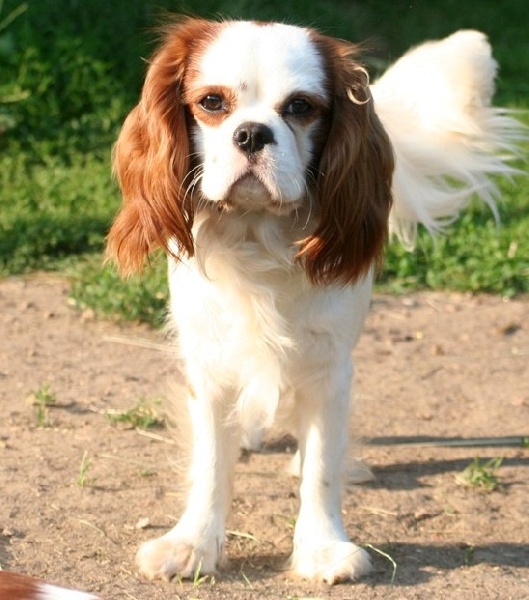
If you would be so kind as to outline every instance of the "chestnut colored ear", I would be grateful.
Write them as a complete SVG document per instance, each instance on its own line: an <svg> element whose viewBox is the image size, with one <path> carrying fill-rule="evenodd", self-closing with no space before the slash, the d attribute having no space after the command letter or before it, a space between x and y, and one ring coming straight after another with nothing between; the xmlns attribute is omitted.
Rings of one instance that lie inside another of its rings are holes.
<svg viewBox="0 0 529 600"><path fill-rule="evenodd" d="M148 254L156 248L161 248L170 254L193 254L192 224L193 216L190 199L186 191L190 182L188 178L190 170L190 149L186 111L183 99L183 86L188 60L199 41L204 38L211 24L206 21L187 19L167 28L161 48L151 59L140 101L126 119L113 151L113 169L122 190L123 204L110 230L107 240L107 255L116 261L122 273L130 274L141 269Z"/></svg>
<svg viewBox="0 0 529 600"><path fill-rule="evenodd" d="M362 277L380 259L387 239L388 219L392 202L391 187L394 159L391 145L387 134L375 113L367 72L353 60L354 48L351 44L316 34L314 39L326 63L332 105L328 133L318 166L316 192L316 200L320 221L313 234L300 242L298 258L302 259L309 278L316 283L352 283Z"/></svg>

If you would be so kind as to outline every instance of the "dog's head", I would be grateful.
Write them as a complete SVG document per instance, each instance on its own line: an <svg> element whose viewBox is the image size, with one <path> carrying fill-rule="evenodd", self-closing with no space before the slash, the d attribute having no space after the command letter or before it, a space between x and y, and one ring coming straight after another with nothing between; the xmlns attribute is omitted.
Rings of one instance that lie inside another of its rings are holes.
<svg viewBox="0 0 529 600"><path fill-rule="evenodd" d="M212 22L188 18L166 29L161 47L151 60L140 102L128 116L115 147L114 168L122 188L124 204L113 225L108 238L108 250L125 273L139 270L149 252L158 246L170 253L194 254L192 227L197 206L229 211L265 211L285 216L312 201L317 224L307 237L298 241L297 256L313 282L353 281L364 274L381 253L386 237L388 215L391 203L392 150L386 134L375 113L365 70L354 59L355 49L351 44L321 35L313 30L278 24L247 22Z"/></svg>

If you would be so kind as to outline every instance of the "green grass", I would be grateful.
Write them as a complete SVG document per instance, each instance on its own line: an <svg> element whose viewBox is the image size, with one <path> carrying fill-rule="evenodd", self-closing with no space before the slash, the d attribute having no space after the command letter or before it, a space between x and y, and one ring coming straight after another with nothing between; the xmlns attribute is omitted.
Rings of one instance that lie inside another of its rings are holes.
<svg viewBox="0 0 529 600"><path fill-rule="evenodd" d="M94 486L95 482L95 478L89 477L89 472L93 466L93 461L89 458L87 450L85 451L82 458L77 479L77 485L82 488L90 487Z"/></svg>
<svg viewBox="0 0 529 600"><path fill-rule="evenodd" d="M151 268L142 276L135 276L125 280L121 279L113 265L104 265L100 253L94 256L85 256L69 263L63 270L72 283L71 290L71 295L76 305L81 309L94 308L98 313L111 317L118 317L122 319L146 322L158 328L164 324L168 294L165 259L158 255L151 263Z"/></svg>
<svg viewBox="0 0 529 600"><path fill-rule="evenodd" d="M36 423L39 428L49 427L52 425L49 414L49 407L55 405L57 401L56 395L55 394L47 383L40 386L36 391L31 393L30 396L31 403L36 407Z"/></svg>
<svg viewBox="0 0 529 600"><path fill-rule="evenodd" d="M75 3L65 0L0 0L0 247L0 277L45 269L62 272L73 281L72 294L79 306L93 308L100 313L161 324L166 298L165 261L157 259L144 278L121 282L111 267L101 268L105 235L120 202L118 190L110 175L110 151L124 117L137 99L145 67L142 58L151 53L153 36L150 31L164 7L176 11L247 18L272 19L315 26L329 34L354 40L370 40L366 62L375 72L411 46L429 38L440 37L462 27L483 29L489 36L501 66L497 102L526 110L529 106L529 51L526 33L526 0L433 1L367 0L353 2L306 0L258 2L254 0L212 1L177 5L169 0L124 0ZM476 205L445 236L434 240L421 233L417 251L411 254L392 244L380 284L386 290L403 292L418 288L453 289L476 292L490 292L509 296L529 292L529 179L518 178L513 184L503 183L502 225L498 228L490 212Z"/></svg>
<svg viewBox="0 0 529 600"><path fill-rule="evenodd" d="M165 427L165 421L160 407L161 401L154 400L150 401L143 398L134 406L128 410L108 412L105 414L110 423L114 425L119 423L134 428L147 429Z"/></svg>
<svg viewBox="0 0 529 600"><path fill-rule="evenodd" d="M68 166L56 156L42 156L45 165L28 165L26 153L12 149L0 157L0 190L2 209L0 220L0 275L26 272L37 269L49 269L59 267L61 260L74 255L100 252L104 242L105 231L110 219L112 200L116 201L116 192L108 174L108 160L98 160L77 155L71 157Z"/></svg>
<svg viewBox="0 0 529 600"><path fill-rule="evenodd" d="M456 477L456 482L461 485L475 488L483 491L490 492L497 490L501 488L501 482L497 474L498 469L500 468L503 461L499 456L486 461L476 458L460 473Z"/></svg>
<svg viewBox="0 0 529 600"><path fill-rule="evenodd" d="M502 203L500 207L501 220L498 224L488 208L481 205L472 205L461 217L456 224L449 228L444 235L433 238L424 231L420 233L416 251L412 253L406 252L400 244L393 243L388 251L384 270L380 278L381 289L397 292L405 292L417 288L450 289L462 291L495 293L508 297L529 292L529 239L525 233L529 224L529 207L527 201L529 194L529 179L518 178L515 182L502 184Z"/></svg>

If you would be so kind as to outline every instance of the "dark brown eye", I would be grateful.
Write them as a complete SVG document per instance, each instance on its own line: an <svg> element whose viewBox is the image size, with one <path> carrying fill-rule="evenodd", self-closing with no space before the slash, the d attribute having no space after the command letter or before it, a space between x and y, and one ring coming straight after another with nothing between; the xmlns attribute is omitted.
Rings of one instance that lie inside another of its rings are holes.
<svg viewBox="0 0 529 600"><path fill-rule="evenodd" d="M311 104L307 100L303 98L293 98L286 104L283 110L283 114L287 115L300 116L304 116L311 112L312 108Z"/></svg>
<svg viewBox="0 0 529 600"><path fill-rule="evenodd" d="M208 94L201 100L200 100L199 104L205 111L213 113L224 112L226 109L224 100L222 96L218 94Z"/></svg>

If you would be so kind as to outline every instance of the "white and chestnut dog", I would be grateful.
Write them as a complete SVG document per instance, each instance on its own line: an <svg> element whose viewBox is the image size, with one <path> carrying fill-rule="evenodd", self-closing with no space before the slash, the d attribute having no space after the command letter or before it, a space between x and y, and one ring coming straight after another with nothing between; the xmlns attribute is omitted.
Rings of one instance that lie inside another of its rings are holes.
<svg viewBox="0 0 529 600"><path fill-rule="evenodd" d="M368 553L349 541L341 516L341 477L346 446L353 366L350 358L370 303L373 274L390 230L411 246L418 222L435 231L454 218L474 193L492 205L497 191L488 174L508 174L513 171L504 161L514 148L520 127L506 112L489 106L497 67L484 34L463 30L442 41L420 46L401 59L372 87L366 71L356 60L355 46L308 29L272 23L185 19L167 27L161 47L151 60L141 98L126 120L115 148L114 166L125 200L108 237L108 252L125 274L140 270L149 252L161 247L169 255L170 321L176 330L186 378L193 439L191 485L185 510L178 524L162 537L145 543L138 552L139 570L150 578L215 571L224 556L225 524L230 508L233 472L243 435L248 439L271 424L286 396L290 397L301 466L300 509L296 523L290 567L296 574L332 583L357 578L369 570Z"/></svg>

